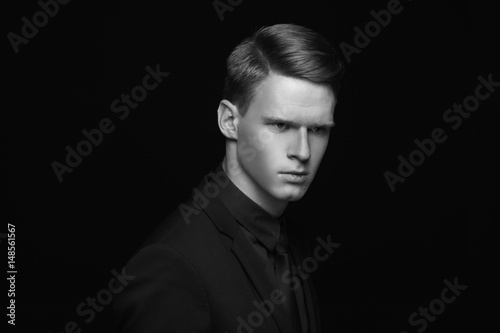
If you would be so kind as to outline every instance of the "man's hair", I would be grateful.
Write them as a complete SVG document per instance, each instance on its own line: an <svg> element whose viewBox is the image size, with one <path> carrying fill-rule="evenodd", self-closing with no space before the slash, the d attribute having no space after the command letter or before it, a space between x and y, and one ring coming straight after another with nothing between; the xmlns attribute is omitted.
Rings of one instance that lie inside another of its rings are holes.
<svg viewBox="0 0 500 333"><path fill-rule="evenodd" d="M247 38L238 44L227 59L227 72L224 89L223 97L239 107L241 115L245 114L252 99L256 88L271 72L288 77L306 80L310 82L330 86L337 97L345 67L337 51L324 37L308 28L292 24L279 24L271 26L262 27L251 37Z"/></svg>

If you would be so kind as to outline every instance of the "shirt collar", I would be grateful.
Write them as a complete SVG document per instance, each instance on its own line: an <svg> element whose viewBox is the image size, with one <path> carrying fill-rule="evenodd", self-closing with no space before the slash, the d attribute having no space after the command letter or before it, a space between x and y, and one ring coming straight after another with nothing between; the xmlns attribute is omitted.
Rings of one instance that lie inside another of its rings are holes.
<svg viewBox="0 0 500 333"><path fill-rule="evenodd" d="M220 164L216 170L216 174L224 173L228 180L227 185L221 188L219 196L222 202L237 221L243 227L256 237L269 251L274 251L279 237L280 229L280 222L283 218L283 214L279 219L275 218L267 212L242 192L229 178Z"/></svg>

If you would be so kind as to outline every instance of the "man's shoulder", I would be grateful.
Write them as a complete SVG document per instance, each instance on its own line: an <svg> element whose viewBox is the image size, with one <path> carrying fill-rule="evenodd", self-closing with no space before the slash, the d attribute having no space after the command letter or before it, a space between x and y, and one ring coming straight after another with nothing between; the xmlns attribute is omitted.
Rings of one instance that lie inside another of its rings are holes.
<svg viewBox="0 0 500 333"><path fill-rule="evenodd" d="M150 270L155 271L174 267L178 270L186 269L195 270L200 274L208 274L213 269L213 265L218 263L224 255L231 251L231 239L219 230L209 216L203 209L199 209L199 213L192 216L187 222L183 217L180 211L176 209L163 219L136 249L126 263L127 271L134 272L142 272L147 275Z"/></svg>

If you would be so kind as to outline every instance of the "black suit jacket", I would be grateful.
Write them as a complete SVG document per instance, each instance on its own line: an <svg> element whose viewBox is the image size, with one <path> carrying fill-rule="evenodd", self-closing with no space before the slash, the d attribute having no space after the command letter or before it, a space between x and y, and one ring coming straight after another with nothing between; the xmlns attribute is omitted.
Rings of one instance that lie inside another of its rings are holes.
<svg viewBox="0 0 500 333"><path fill-rule="evenodd" d="M113 303L115 319L119 330L124 333L195 332L273 332L292 333L293 329L290 325L282 306L270 302L272 293L278 286L272 281L251 245L243 233L240 226L230 214L218 197L209 199L207 207L200 207L190 199L185 204L199 209L199 213L191 215L186 221L178 209L165 219L140 249L126 265L126 273L135 277L123 291L115 296ZM317 305L310 278L302 281L310 324L310 332L315 333L320 331ZM292 236L290 240L291 252L294 262L301 263L302 259L297 243ZM274 305L266 309L259 306L265 300ZM198 188L202 189L204 185L203 181Z"/></svg>

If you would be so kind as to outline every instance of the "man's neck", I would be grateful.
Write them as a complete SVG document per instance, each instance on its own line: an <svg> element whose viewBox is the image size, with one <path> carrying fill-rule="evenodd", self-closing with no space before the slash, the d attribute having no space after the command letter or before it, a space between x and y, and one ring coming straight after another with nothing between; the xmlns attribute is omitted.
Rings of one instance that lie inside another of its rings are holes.
<svg viewBox="0 0 500 333"><path fill-rule="evenodd" d="M274 198L257 184L249 179L244 172L239 166L235 167L236 163L232 163L233 167L229 167L229 163L226 156L222 163L223 169L235 186L243 193L268 213L274 217L278 217L282 215L287 206L288 202Z"/></svg>

